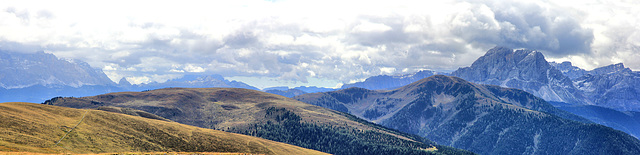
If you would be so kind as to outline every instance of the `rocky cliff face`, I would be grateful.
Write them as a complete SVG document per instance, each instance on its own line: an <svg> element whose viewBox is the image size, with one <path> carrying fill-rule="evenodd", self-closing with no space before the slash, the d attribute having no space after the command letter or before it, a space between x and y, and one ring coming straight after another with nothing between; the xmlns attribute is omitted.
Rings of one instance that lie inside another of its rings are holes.
<svg viewBox="0 0 640 155"><path fill-rule="evenodd" d="M640 72L635 72L630 69L625 67L624 64L620 63L601 67L588 71L572 65L570 62L565 62L561 63L551 63L565 75L572 78L573 85L584 94L587 99L596 105L622 111L640 111Z"/></svg>
<svg viewBox="0 0 640 155"><path fill-rule="evenodd" d="M515 88L523 90L549 101L573 103L574 104L593 104L588 100L586 100L583 94L573 86L571 79L564 75L560 71L549 64L540 52L529 50L515 50L503 47L496 47L491 49L483 56L479 58L469 67L460 68L450 75L459 77L472 82L486 84L496 85L504 87Z"/></svg>
<svg viewBox="0 0 640 155"><path fill-rule="evenodd" d="M573 80L574 79L578 78L588 73L587 71L578 67L574 66L573 66L571 62L565 61L566 62L558 63L554 62L550 62L550 65L554 66L555 68L559 70L566 76Z"/></svg>
<svg viewBox="0 0 640 155"><path fill-rule="evenodd" d="M625 68L623 64L615 64L607 66L594 69L585 75L575 79L574 82L575 86L583 92L588 98L590 100L597 105L623 111L640 111L640 73L631 71L629 68Z"/></svg>

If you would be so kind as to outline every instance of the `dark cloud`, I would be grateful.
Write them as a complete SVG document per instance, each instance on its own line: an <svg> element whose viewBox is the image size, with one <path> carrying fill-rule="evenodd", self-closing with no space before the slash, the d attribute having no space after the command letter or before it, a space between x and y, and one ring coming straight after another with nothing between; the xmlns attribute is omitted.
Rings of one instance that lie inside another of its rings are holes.
<svg viewBox="0 0 640 155"><path fill-rule="evenodd" d="M501 26L498 35L501 40L495 40L494 44L539 50L549 51L545 54L556 57L561 57L565 56L591 52L591 44L594 39L593 30L581 26L578 20L571 16L572 14L560 7L544 7L534 3L518 2L502 2L486 3L494 13L496 22Z"/></svg>
<svg viewBox="0 0 640 155"><path fill-rule="evenodd" d="M378 17L366 16L360 17L360 22L353 23L349 29L353 30L351 31L346 39L347 43L359 44L365 46L392 45L395 44L409 44L422 42L424 33L417 33L407 32L403 29L410 23L405 22L405 17L400 16L396 16L384 17ZM373 26L385 26L389 28L385 30L359 31L352 32L360 27L359 26Z"/></svg>
<svg viewBox="0 0 640 155"><path fill-rule="evenodd" d="M257 46L259 45L255 45L260 42L253 32L249 31L244 31L242 32L237 32L231 35L225 37L224 41L225 45L229 46L233 48L244 48Z"/></svg>

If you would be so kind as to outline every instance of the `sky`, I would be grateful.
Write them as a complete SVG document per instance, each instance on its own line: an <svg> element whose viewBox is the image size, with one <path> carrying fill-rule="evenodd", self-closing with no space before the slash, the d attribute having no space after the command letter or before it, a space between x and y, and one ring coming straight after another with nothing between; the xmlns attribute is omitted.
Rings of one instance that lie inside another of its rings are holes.
<svg viewBox="0 0 640 155"><path fill-rule="evenodd" d="M65 59L77 59L87 62L93 67L101 69L115 82L124 77L132 83L161 82L188 74L219 74L230 79L242 81L261 88L282 85L290 86L309 85L332 87L361 80L371 76L385 74L404 74L426 69L441 71L449 71L468 66L492 47L501 46L519 49L524 48L541 51L549 61L571 61L575 65L587 70L615 63L622 63L634 70L640 70L640 2L633 0L612 0L608 1L588 0L572 1L530 0L456 0L426 1L422 0L366 1L247 0L219 1L58 1L0 0L0 49L17 52L29 52L44 51Z"/></svg>

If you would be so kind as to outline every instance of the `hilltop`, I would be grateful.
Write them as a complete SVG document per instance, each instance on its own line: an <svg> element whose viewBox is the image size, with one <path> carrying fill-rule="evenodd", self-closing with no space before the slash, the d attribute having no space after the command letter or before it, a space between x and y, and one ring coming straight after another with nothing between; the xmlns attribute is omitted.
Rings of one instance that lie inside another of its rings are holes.
<svg viewBox="0 0 640 155"><path fill-rule="evenodd" d="M400 132L367 122L352 115L308 104L285 97L254 90L235 88L169 88L140 92L121 92L81 98L66 97L49 100L45 104L77 108L97 108L107 106L137 109L177 122L207 128L216 129L259 137L335 154L439 154L444 153L471 154L471 153L444 146L439 145L420 137Z"/></svg>
<svg viewBox="0 0 640 155"><path fill-rule="evenodd" d="M291 145L249 136L202 128L166 121L150 119L115 113L97 110L86 110L39 104L15 102L11 103L0 103L0 151L17 152L56 153L104 153L127 152L161 152L165 151L192 152L227 152L273 154L325 154L318 151L306 149Z"/></svg>

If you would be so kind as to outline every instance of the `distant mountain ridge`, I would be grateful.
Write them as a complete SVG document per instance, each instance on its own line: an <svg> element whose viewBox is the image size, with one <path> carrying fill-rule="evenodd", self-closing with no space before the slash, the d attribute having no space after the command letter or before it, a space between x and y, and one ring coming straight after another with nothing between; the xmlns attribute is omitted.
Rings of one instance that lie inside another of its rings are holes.
<svg viewBox="0 0 640 155"><path fill-rule="evenodd" d="M295 89L278 90L280 89L271 89L269 90L264 91L268 93L269 93L283 96L291 98L292 97L308 93L301 90Z"/></svg>
<svg viewBox="0 0 640 155"><path fill-rule="evenodd" d="M551 63L547 62L542 53L530 50L515 50L504 47L496 47L491 49L483 56L479 58L469 67L464 67L455 71L450 75L460 77L466 80L479 83L497 85L505 87L521 89L551 102L563 102L578 105L595 105L614 109L622 111L630 111L628 110L640 111L640 72L635 72L625 66L621 63L601 67L588 71L572 65L570 62L556 63Z"/></svg>
<svg viewBox="0 0 640 155"><path fill-rule="evenodd" d="M555 63L546 61L541 53L530 50L515 50L504 47L495 47L479 58L469 67L461 68L451 74L474 82L497 85L524 90L544 99L563 109L587 118L592 121L624 131L637 137L640 133L635 127L640 126L639 122L617 120L623 118L631 118L631 116L623 116L625 111L640 110L640 74L631 70L620 63L597 68L590 71L574 66L569 62ZM621 117L608 117L614 114ZM587 110L594 113L579 112ZM602 107L593 107L593 105ZM620 110L616 112L611 110Z"/></svg>
<svg viewBox="0 0 640 155"><path fill-rule="evenodd" d="M254 87L242 82L234 81L227 80L220 75L214 74L212 75L185 75L180 78L169 80L163 83L152 82L152 83L132 85L128 90L136 91L157 89L164 88L176 87L183 88L209 88L213 87L226 88L242 88L255 90L259 90L258 88Z"/></svg>
<svg viewBox="0 0 640 155"><path fill-rule="evenodd" d="M587 120L556 108L547 102L524 91L490 85L473 84L460 78L440 75L435 75L397 89L391 90L370 90L359 88L352 88L329 92L300 95L294 98L307 103L329 107L325 105L342 105L352 114L379 124L406 132L421 135L438 143L469 150L481 154L633 154L640 153L640 141L625 133L600 125L583 123L566 119L565 118L587 122Z"/></svg>
<svg viewBox="0 0 640 155"><path fill-rule="evenodd" d="M76 88L88 85L116 85L100 70L91 68L87 63L77 60L64 60L56 58L54 55L42 52L30 53L17 53L4 51L0 50L0 87L7 89L25 88L37 85L40 85L48 87L63 86L68 86Z"/></svg>
<svg viewBox="0 0 640 155"><path fill-rule="evenodd" d="M429 70L423 70L415 73L390 76L392 75L383 75L373 76L365 79L365 81L342 85L341 89L351 88L352 87L356 87L374 90L378 90L393 89L406 85L427 77L438 74L446 74Z"/></svg>
<svg viewBox="0 0 640 155"><path fill-rule="evenodd" d="M93 68L85 62L78 60L66 60L60 59L52 54L42 52L28 53L21 53L5 51L0 50L0 102L42 102L48 99L58 96L89 96L113 92L128 91L138 91L172 87L199 88L213 87L258 89L242 82L225 80L221 75L188 75L162 83L155 82L146 84L137 84L133 85L124 78L120 79L119 83L114 83L102 70Z"/></svg>

